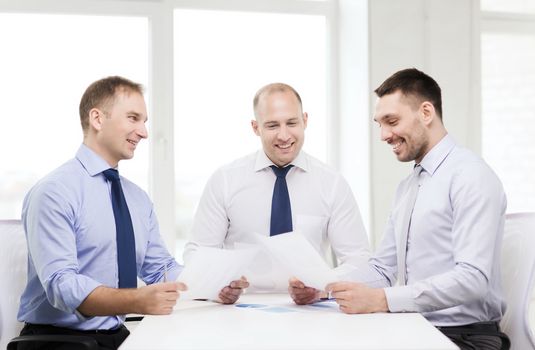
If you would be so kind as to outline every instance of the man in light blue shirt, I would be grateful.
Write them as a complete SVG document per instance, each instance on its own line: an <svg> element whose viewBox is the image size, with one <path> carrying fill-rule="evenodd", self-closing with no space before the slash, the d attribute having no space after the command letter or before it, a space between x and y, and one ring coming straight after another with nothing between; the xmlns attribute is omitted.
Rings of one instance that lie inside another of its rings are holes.
<svg viewBox="0 0 535 350"><path fill-rule="evenodd" d="M20 335L41 334L60 334L92 336L101 348L117 348L129 333L123 325L124 315L128 313L151 314L171 314L181 291L187 287L176 281L182 268L168 252L160 235L154 208L147 194L140 188L125 178L119 177L131 220L136 247L131 246L132 263L136 266L131 271L148 285L135 289L135 275L131 288L119 288L118 245L116 238L116 221L112 185L102 172L117 167L120 160L132 158L138 142L148 137L146 128L147 114L141 86L121 77L108 77L91 84L83 95L80 105L80 115L84 139L75 157L49 174L34 186L24 200L22 217L28 243L28 284L22 295L18 319L26 323ZM247 282L236 281L221 292L223 301L234 302ZM73 345L54 344L53 348L68 347ZM52 346L45 343L32 348Z"/></svg>
<svg viewBox="0 0 535 350"><path fill-rule="evenodd" d="M382 242L368 265L354 271L350 279L364 283L340 282L326 286L344 313L392 312L420 312L462 349L508 349L508 339L499 329L499 322L505 309L500 282L500 256L506 206L506 198L500 181L490 167L474 153L457 145L442 124L441 91L434 79L415 69L406 69L396 73L375 90L378 97L374 119L381 127L381 139L390 145L398 160L404 162L415 162L415 171L398 186Z"/></svg>

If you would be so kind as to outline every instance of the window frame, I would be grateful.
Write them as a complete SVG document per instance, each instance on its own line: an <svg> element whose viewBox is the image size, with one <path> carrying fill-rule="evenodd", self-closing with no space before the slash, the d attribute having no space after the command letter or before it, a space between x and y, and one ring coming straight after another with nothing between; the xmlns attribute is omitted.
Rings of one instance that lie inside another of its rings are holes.
<svg viewBox="0 0 535 350"><path fill-rule="evenodd" d="M0 0L0 12L82 15L138 16L148 18L149 27L149 81L146 93L152 102L149 112L152 124L149 133L149 193L152 198L159 220L161 233L171 252L175 250L175 235L174 190L175 186L174 175L174 162L173 39L173 13L175 8L313 15L322 15L326 17L327 79L326 99L327 115L327 163L341 171L346 177L357 197L366 227L369 227L370 190L369 159L368 54L367 1L341 0L237 0L232 2L216 0L69 0L22 0L18 1ZM353 42L349 41L350 34L355 34L359 40ZM341 72L351 73L342 76ZM343 59L339 52L345 53Z"/></svg>

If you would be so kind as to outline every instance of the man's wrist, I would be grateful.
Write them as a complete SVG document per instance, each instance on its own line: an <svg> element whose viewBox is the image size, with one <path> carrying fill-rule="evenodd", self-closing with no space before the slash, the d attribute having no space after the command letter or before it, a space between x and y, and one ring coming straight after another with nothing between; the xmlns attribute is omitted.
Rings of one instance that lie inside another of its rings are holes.
<svg viewBox="0 0 535 350"><path fill-rule="evenodd" d="M379 288L377 289L376 290L376 302L377 310L374 311L376 312L388 312L389 310L386 296L385 292L383 288Z"/></svg>
<svg viewBox="0 0 535 350"><path fill-rule="evenodd" d="M128 298L129 300L130 298L133 311L129 313L145 314L145 311L142 306L143 304L142 295L142 291L138 288L128 289Z"/></svg>

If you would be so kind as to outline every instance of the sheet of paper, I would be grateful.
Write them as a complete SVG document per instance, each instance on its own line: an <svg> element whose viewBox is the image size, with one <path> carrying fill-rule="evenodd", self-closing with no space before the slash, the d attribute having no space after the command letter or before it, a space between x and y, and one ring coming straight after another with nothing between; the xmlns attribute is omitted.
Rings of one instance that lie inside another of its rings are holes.
<svg viewBox="0 0 535 350"><path fill-rule="evenodd" d="M254 248L229 250L205 247L200 247L192 257L179 276L177 280L184 283L188 286L188 290L181 293L180 298L184 300L195 299L205 299L216 300L222 288L228 285L231 281L240 279L248 266L258 253L258 249Z"/></svg>
<svg viewBox="0 0 535 350"><path fill-rule="evenodd" d="M275 259L267 249L257 241L254 243L248 243L238 242L234 243L234 248L243 249L253 247L257 247L258 253L251 263L248 265L244 275L247 279L250 285L247 290L254 293L265 292L279 292L286 293L288 288L288 283L289 273L280 262L279 260Z"/></svg>
<svg viewBox="0 0 535 350"><path fill-rule="evenodd" d="M288 278L293 276L299 279L306 285L320 290L324 290L327 284L339 280L334 272L326 263L319 254L303 235L296 231L271 237L266 237L258 234L255 236L257 241L269 251L270 255L280 262L286 271Z"/></svg>

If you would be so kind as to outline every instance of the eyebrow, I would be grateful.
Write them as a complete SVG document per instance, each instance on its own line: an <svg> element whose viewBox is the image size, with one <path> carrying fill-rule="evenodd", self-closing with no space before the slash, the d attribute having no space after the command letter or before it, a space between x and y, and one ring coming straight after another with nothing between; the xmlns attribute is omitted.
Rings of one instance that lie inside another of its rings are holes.
<svg viewBox="0 0 535 350"><path fill-rule="evenodd" d="M282 122L284 123L293 122L297 122L299 119L299 117L292 117L283 121ZM271 121L266 121L263 123L264 125L271 124L278 124L282 123L279 121L275 121L273 120Z"/></svg>
<svg viewBox="0 0 535 350"><path fill-rule="evenodd" d="M396 115L388 114L387 114L383 116L378 119L379 118L375 117L373 119L374 121L379 123L381 121L388 121L390 119L397 117Z"/></svg>

